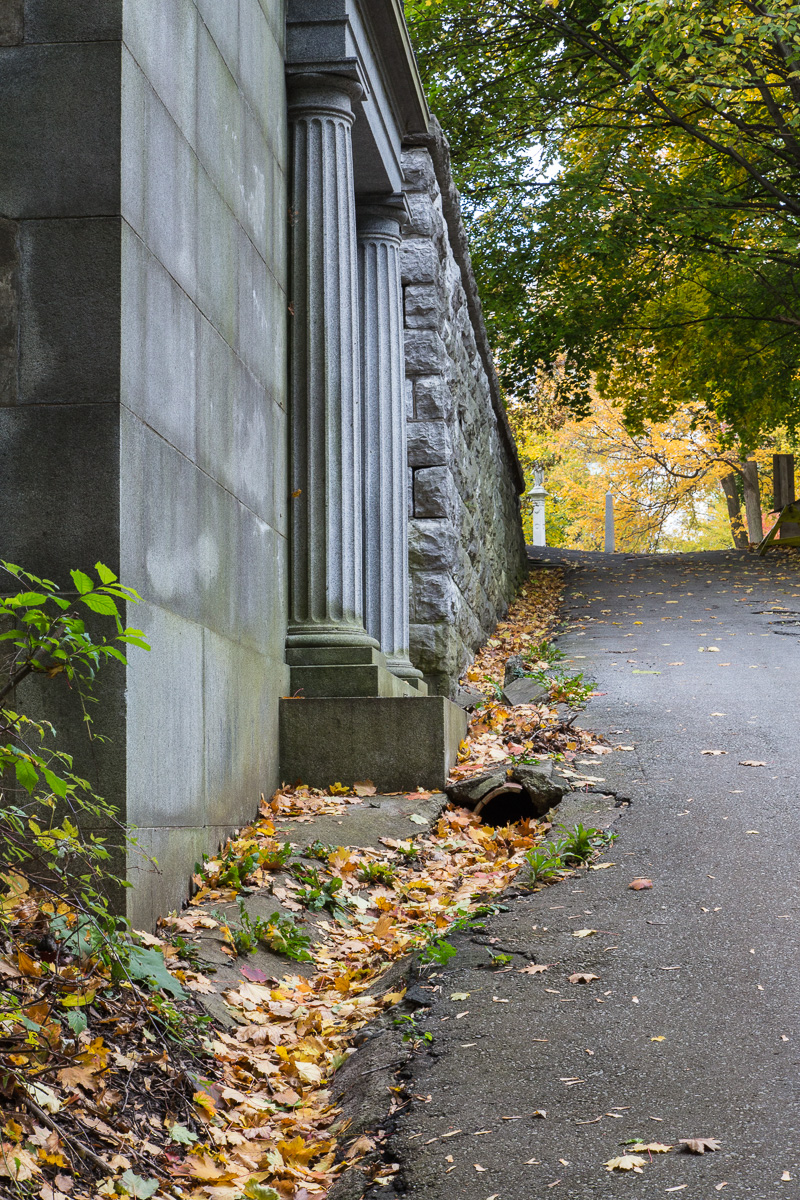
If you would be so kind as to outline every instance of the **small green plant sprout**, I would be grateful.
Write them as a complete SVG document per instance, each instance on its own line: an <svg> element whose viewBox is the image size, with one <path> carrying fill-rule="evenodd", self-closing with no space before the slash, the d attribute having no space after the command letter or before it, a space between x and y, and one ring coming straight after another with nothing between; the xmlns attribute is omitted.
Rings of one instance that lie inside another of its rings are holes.
<svg viewBox="0 0 800 1200"><path fill-rule="evenodd" d="M396 852L407 862L415 861L419 858L420 854L418 847L411 841L407 843L399 843L396 847Z"/></svg>
<svg viewBox="0 0 800 1200"><path fill-rule="evenodd" d="M416 1046L421 1042L427 1045L433 1044L433 1035L429 1032L422 1033L417 1026L417 1014L406 1014L394 1017L394 1025L403 1031L402 1036L402 1040L407 1043L411 1043Z"/></svg>
<svg viewBox="0 0 800 1200"><path fill-rule="evenodd" d="M251 877L257 869L270 870L280 870L292 855L291 844L287 841L282 846L273 841L261 846L253 839L244 842L236 841L229 844L225 851L215 882L238 891L246 887Z"/></svg>
<svg viewBox="0 0 800 1200"><path fill-rule="evenodd" d="M583 707L594 692L596 685L594 681L585 680L583 672L573 675L569 675L559 669L548 674L542 671L536 673L535 678L544 685L550 687L550 703L564 703L573 708Z"/></svg>
<svg viewBox="0 0 800 1200"><path fill-rule="evenodd" d="M422 950L420 961L426 965L435 965L444 966L451 958L457 954L457 948L447 941L442 939L432 942Z"/></svg>
<svg viewBox="0 0 800 1200"><path fill-rule="evenodd" d="M305 848L302 853L304 857L311 858L321 862L327 862L332 854L336 852L336 846L328 845L317 839Z"/></svg>
<svg viewBox="0 0 800 1200"><path fill-rule="evenodd" d="M513 963L513 955L500 952L495 952L489 949L490 961L490 966L497 968L504 968Z"/></svg>
<svg viewBox="0 0 800 1200"><path fill-rule="evenodd" d="M344 906L344 898L339 895L343 886L342 879L337 876L325 881L322 880L317 869L296 863L293 872L300 883L305 885L295 893L295 900L311 911L328 910L338 920L348 922Z"/></svg>
<svg viewBox="0 0 800 1200"><path fill-rule="evenodd" d="M363 864L359 871L357 876L360 881L369 884L382 884L390 887L396 876L396 871L389 863L372 861Z"/></svg>
<svg viewBox="0 0 800 1200"><path fill-rule="evenodd" d="M557 841L560 855L564 862L568 864L581 863L588 861L599 847L606 841L603 831L596 828L586 828L579 822L571 831L562 826L565 836Z"/></svg>
<svg viewBox="0 0 800 1200"><path fill-rule="evenodd" d="M495 701L501 701L503 690L499 684L488 675L482 676L482 682L489 698Z"/></svg>
<svg viewBox="0 0 800 1200"><path fill-rule="evenodd" d="M524 857L528 872L528 880L531 884L536 883L546 882L554 878L563 868L563 862L557 851L550 845L544 845L527 850Z"/></svg>
<svg viewBox="0 0 800 1200"><path fill-rule="evenodd" d="M562 650L546 639L541 642L533 645L528 648L522 656L524 661L530 664L551 663L563 660L566 656Z"/></svg>
<svg viewBox="0 0 800 1200"><path fill-rule="evenodd" d="M296 925L292 918L276 912L266 918L258 917L252 918L240 898L238 902L239 916L239 925L234 925L227 916L217 911L212 914L220 923L226 942L233 947L239 957L255 953L260 942L276 953L298 961L314 961L309 951L310 939Z"/></svg>

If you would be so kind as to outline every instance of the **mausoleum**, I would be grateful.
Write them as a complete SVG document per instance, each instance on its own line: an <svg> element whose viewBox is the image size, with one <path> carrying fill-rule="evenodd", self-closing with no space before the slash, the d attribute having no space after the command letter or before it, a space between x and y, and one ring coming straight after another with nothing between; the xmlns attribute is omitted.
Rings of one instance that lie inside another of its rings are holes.
<svg viewBox="0 0 800 1200"><path fill-rule="evenodd" d="M94 726L110 740L81 751L79 765L139 831L140 843L161 865L156 873L130 858L129 914L140 925L184 899L195 860L255 814L260 794L297 779L317 786L369 777L384 791L442 786L467 725L456 699L459 675L508 605L525 565L519 501L524 482L493 367L443 135L428 109L398 0L183 0L181 0L6 0L0 16L0 557L60 581L102 559L143 597L127 615L151 644L102 680ZM81 727L66 703L60 732L73 749Z"/></svg>

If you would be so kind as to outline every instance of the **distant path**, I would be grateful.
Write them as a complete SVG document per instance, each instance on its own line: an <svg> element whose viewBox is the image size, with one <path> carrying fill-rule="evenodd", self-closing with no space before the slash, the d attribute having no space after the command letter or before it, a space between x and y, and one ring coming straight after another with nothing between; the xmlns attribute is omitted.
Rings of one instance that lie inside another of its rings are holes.
<svg viewBox="0 0 800 1200"><path fill-rule="evenodd" d="M555 965L542 974L491 973L469 965L471 955L458 953L423 1027L433 1032L436 1058L418 1053L410 1090L418 1096L391 1143L412 1200L530 1200L630 1196L686 1196L688 1200L800 1197L800 899L800 566L724 552L632 558L548 551L550 560L568 559L567 602L575 626L559 642L605 693L591 701L582 723L635 750L604 757L602 775L623 780L634 801L615 826L621 836L606 857L617 864L520 900L492 921L488 933ZM640 1175L614 1176L602 1167L633 1135L667 1143L696 1136L718 1138L723 1149L698 1158L674 1151L657 1157ZM598 974L600 982L574 986L566 977L577 970ZM653 879L652 891L627 890L638 875ZM602 931L584 938L572 937L576 927ZM740 760L765 761L765 767L739 766ZM463 1133L425 1145L454 1128Z"/></svg>

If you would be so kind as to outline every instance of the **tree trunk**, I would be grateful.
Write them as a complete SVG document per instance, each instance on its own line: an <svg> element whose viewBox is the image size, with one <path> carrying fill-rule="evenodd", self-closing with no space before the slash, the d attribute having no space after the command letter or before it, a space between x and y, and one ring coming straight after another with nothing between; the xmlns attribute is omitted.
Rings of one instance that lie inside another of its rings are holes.
<svg viewBox="0 0 800 1200"><path fill-rule="evenodd" d="M747 526L750 543L759 544L763 538L763 525L757 463L753 460L747 460L741 464Z"/></svg>
<svg viewBox="0 0 800 1200"><path fill-rule="evenodd" d="M741 515L741 507L736 482L736 475L732 472L719 481L725 496L727 506L732 538L734 545L737 549L744 550L748 549L748 541Z"/></svg>

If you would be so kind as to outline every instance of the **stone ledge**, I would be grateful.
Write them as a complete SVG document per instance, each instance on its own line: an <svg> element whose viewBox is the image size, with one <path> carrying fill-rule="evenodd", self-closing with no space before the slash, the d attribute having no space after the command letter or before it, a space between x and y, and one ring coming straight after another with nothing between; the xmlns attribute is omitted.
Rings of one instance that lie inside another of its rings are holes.
<svg viewBox="0 0 800 1200"><path fill-rule="evenodd" d="M280 767L282 780L289 782L300 780L312 787L327 787L336 781L349 786L368 777L381 792L410 791L419 787L442 791L468 726L465 712L440 695L408 698L359 697L350 699L318 698L280 701Z"/></svg>

